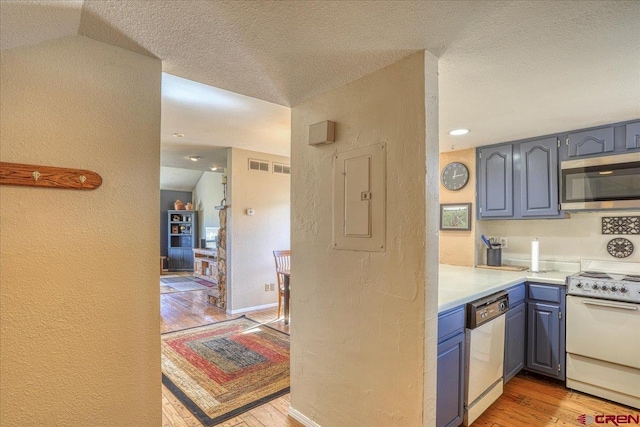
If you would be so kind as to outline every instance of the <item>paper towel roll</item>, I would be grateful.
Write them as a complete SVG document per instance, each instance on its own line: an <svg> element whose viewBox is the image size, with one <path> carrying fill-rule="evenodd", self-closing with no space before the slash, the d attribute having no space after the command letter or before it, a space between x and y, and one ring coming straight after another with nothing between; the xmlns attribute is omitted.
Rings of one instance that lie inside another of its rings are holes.
<svg viewBox="0 0 640 427"><path fill-rule="evenodd" d="M539 242L537 238L531 242L531 271L534 272L539 272Z"/></svg>

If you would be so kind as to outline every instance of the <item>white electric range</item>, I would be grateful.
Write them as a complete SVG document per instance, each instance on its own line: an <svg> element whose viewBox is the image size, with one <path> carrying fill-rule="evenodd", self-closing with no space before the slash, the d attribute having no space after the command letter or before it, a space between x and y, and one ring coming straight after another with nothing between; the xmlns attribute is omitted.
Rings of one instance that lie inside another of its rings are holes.
<svg viewBox="0 0 640 427"><path fill-rule="evenodd" d="M640 409L640 263L597 261L581 261L581 272L568 277L567 281L566 336L566 383L567 387Z"/></svg>

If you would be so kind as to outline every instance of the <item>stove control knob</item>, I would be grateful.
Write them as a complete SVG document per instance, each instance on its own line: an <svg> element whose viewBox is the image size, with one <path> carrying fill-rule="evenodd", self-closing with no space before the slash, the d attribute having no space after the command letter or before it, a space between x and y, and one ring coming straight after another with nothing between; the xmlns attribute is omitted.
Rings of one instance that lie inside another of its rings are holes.
<svg viewBox="0 0 640 427"><path fill-rule="evenodd" d="M612 292L614 292L618 291L618 287L616 285L612 285L611 288L610 288Z"/></svg>
<svg viewBox="0 0 640 427"><path fill-rule="evenodd" d="M597 290L601 287L596 283L595 282L592 286L592 288L595 290Z"/></svg>
<svg viewBox="0 0 640 427"><path fill-rule="evenodd" d="M603 284L601 289L604 291L606 291L610 288L605 284Z"/></svg>
<svg viewBox="0 0 640 427"><path fill-rule="evenodd" d="M628 289L627 287L623 285L624 286L621 286L620 291L621 293L625 293L629 290Z"/></svg>
<svg viewBox="0 0 640 427"><path fill-rule="evenodd" d="M577 282L579 283L576 283L576 287L578 288L582 288L583 286L581 282Z"/></svg>

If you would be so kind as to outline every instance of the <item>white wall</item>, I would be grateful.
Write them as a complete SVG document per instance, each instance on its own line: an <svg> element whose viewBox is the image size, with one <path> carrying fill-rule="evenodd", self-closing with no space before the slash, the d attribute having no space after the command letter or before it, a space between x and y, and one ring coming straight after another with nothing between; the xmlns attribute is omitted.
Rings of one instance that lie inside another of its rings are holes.
<svg viewBox="0 0 640 427"><path fill-rule="evenodd" d="M104 180L100 189L86 191L0 186L0 341L3 345L0 354L0 425L5 426L159 426L161 422L161 401L158 264L159 218L160 99L161 61L79 36L75 36L1 52L0 153L1 161L88 169L98 172Z"/></svg>
<svg viewBox="0 0 640 427"><path fill-rule="evenodd" d="M227 309L232 312L253 307L277 304L278 298L277 286L271 291L265 291L264 283L276 283L276 277L273 251L290 249L290 175L276 174L269 172L248 170L248 159L256 159L286 164L290 164L290 158L232 148L228 150L228 204L231 204L228 235L228 302ZM249 207L255 210L255 216L247 216L246 211Z"/></svg>
<svg viewBox="0 0 640 427"><path fill-rule="evenodd" d="M640 262L640 235L601 235L601 218L615 216L640 216L640 211L632 212L609 212L572 213L570 218L557 220L516 220L478 221L478 232L490 236L508 237L508 248L503 250L503 260L507 258L530 259L530 241L537 237L540 242L540 256L541 260L577 262L581 259L614 260ZM618 259L611 256L607 251L607 244L611 239L620 237L625 238L632 242L635 247L634 253L628 258ZM478 254L479 262L484 263L485 259L484 249Z"/></svg>
<svg viewBox="0 0 640 427"><path fill-rule="evenodd" d="M386 68L292 108L292 248L291 407L322 426L417 426L432 423L435 416L435 344L438 250L436 221L432 213L438 201L437 104L437 68L435 58L419 53ZM332 161L334 154L383 142L387 144L386 253L373 253L332 249ZM309 125L326 120L336 121L336 143L315 148L308 145ZM426 77L429 87L425 86L425 64L431 75ZM433 202L424 203L428 192ZM434 128L426 132L427 123Z"/></svg>
<svg viewBox="0 0 640 427"><path fill-rule="evenodd" d="M219 205L223 197L222 173L204 172L201 178L193 189L193 200L194 208L198 213L198 234L200 239L206 238L205 227L219 227L219 211L214 208ZM196 246L200 245L198 239Z"/></svg>

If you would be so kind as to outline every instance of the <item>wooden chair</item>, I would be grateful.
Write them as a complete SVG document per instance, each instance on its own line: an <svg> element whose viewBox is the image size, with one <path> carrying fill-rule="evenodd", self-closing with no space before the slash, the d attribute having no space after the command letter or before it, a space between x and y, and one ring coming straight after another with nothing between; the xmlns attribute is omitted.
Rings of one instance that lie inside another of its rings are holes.
<svg viewBox="0 0 640 427"><path fill-rule="evenodd" d="M283 269L290 269L290 257L291 253L290 250L277 250L273 252L275 262L276 270ZM284 296L284 283L283 285L284 278L284 274L277 273L277 279L279 291L278 310L278 317L282 316L281 315Z"/></svg>

